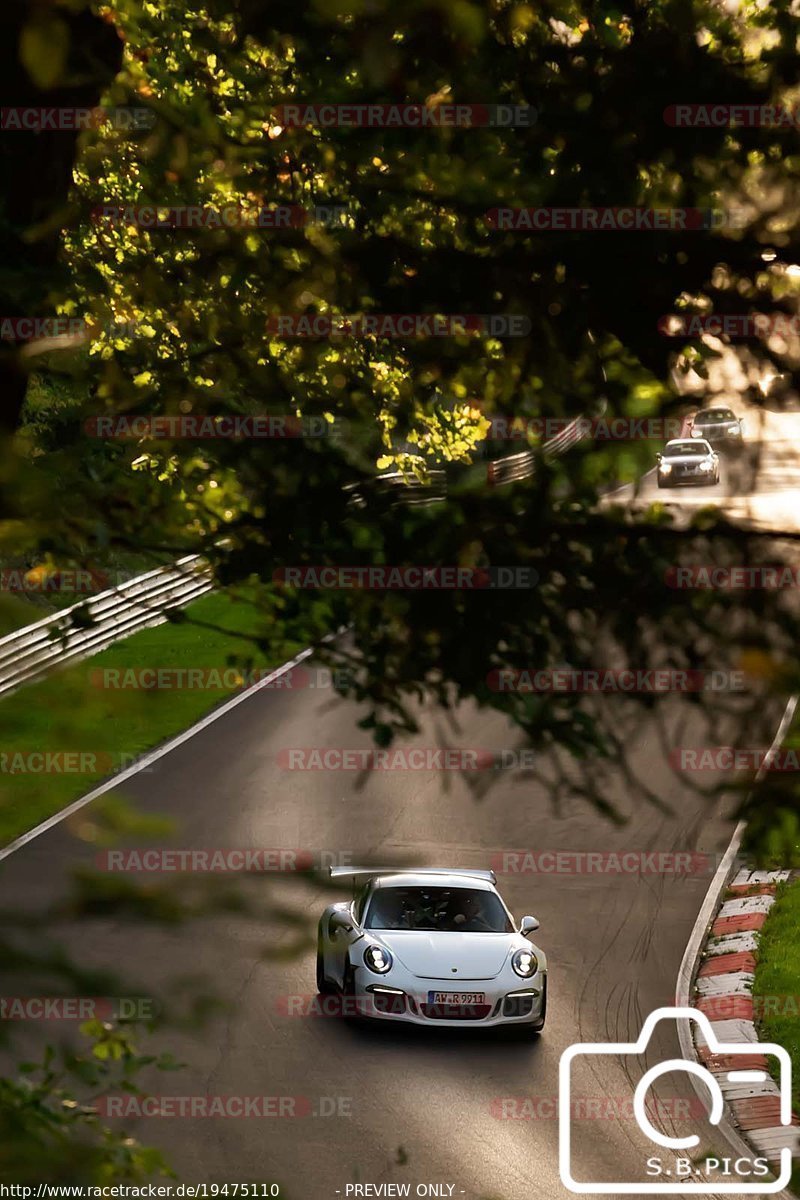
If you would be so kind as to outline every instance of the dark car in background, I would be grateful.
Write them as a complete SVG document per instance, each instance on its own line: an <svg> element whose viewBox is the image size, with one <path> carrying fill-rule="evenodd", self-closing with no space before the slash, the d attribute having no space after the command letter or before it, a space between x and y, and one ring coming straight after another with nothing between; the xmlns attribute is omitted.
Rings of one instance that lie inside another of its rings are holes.
<svg viewBox="0 0 800 1200"><path fill-rule="evenodd" d="M691 437L705 439L716 449L727 452L736 452L741 450L744 437L744 425L742 419L736 416L731 408L722 406L713 406L698 410L691 420Z"/></svg>

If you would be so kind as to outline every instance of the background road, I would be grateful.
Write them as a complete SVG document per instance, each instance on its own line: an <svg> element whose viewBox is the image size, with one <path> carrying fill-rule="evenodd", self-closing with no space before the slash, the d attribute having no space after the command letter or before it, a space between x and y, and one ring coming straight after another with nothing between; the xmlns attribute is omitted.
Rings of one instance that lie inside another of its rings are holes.
<svg viewBox="0 0 800 1200"><path fill-rule="evenodd" d="M655 466L634 485L626 485L608 497L616 503L648 505L656 501L674 509L679 518L688 519L699 508L709 504L722 505L731 517L758 529L797 532L800 524L800 413L756 410L744 404L736 397L727 396L724 401L746 420L746 439L743 451L738 457L722 455L720 483L714 486L683 486L668 488L658 488Z"/></svg>
<svg viewBox="0 0 800 1200"><path fill-rule="evenodd" d="M278 949L264 924L221 914L186 927L152 927L135 921L103 920L91 932L66 920L52 931L90 962L123 971L139 996L158 992L180 976L205 976L228 1004L201 1035L166 1036L165 1043L192 1064L177 1074L153 1076L153 1091L171 1095L308 1096L311 1113L270 1119L139 1119L126 1123L146 1143L165 1147L182 1181L278 1181L290 1196L327 1200L357 1183L451 1184L456 1196L551 1200L569 1195L559 1180L555 1105L559 1055L574 1041L634 1040L648 1012L673 1001L678 965L714 866L700 860L693 873L501 874L500 888L516 917L531 912L542 921L537 939L550 956L549 1022L542 1038L380 1027L364 1029L336 1019L287 1015L287 997L314 994L314 948L279 962L263 956ZM629 730L627 766L635 781L610 773L605 792L630 819L617 828L573 796L555 813L543 787L520 771L501 772L480 800L460 776L418 771L373 772L363 781L351 773L283 770L276 759L282 748L304 746L367 747L370 740L357 726L359 709L322 691L278 691L257 693L124 786L143 813L167 813L178 825L169 845L202 848L294 848L331 852L344 862L412 860L433 865L485 866L506 849L722 853L732 830L719 801L704 798L666 763L665 751L684 737L685 701L675 697L636 723L624 699L606 698L618 727ZM0 905L28 912L60 893L71 870L93 862L90 807L28 845L0 864ZM575 1172L580 1179L638 1179L651 1148L624 1110L620 1120L607 1113L576 1121ZM644 1066L679 1053L674 1030L661 1030L642 1063L609 1062L579 1069L574 1088L577 1096L628 1101ZM423 731L412 744L508 749L518 741L499 716L464 707L455 730L434 713L423 714ZM769 441L767 461L776 485L771 501L756 488L744 496L762 513L781 510L788 487L800 487L800 473L784 478L793 461L792 438ZM695 1092L679 1077L663 1077L655 1090L663 1102L661 1125L687 1132L682 1117ZM282 903L306 917L310 932L331 893L293 879L278 893ZM761 744L768 744L781 712L755 712ZM491 596L476 596L476 619L491 619ZM693 746L711 740L690 713ZM645 803L637 778L658 795L662 809ZM274 882L258 880L266 895Z"/></svg>

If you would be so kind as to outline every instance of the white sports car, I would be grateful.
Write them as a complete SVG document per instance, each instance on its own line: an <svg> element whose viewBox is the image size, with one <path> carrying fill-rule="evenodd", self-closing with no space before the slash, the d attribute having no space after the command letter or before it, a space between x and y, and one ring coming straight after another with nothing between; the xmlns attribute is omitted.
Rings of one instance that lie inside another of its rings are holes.
<svg viewBox="0 0 800 1200"><path fill-rule="evenodd" d="M523 1025L537 1034L544 1026L547 994L547 965L544 953L526 939L540 926L535 917L523 916L518 928L496 889L496 875L490 870L417 869L382 873L378 869L330 868L331 877L351 880L354 900L329 906L322 915L318 929L317 988L323 994L340 993L345 1013L424 1025L457 1026Z"/></svg>

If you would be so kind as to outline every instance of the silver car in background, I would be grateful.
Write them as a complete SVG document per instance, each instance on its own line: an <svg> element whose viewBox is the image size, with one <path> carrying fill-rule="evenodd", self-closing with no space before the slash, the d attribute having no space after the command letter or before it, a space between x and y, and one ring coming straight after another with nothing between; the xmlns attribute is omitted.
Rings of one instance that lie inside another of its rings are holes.
<svg viewBox="0 0 800 1200"><path fill-rule="evenodd" d="M719 456L707 440L699 438L683 438L669 441L663 451L657 455L657 480L659 488L689 485L710 486L720 482L720 463Z"/></svg>
<svg viewBox="0 0 800 1200"><path fill-rule="evenodd" d="M691 420L691 437L706 439L713 447L725 451L739 452L743 447L744 430L743 420L736 415L731 408L722 406L712 406L697 411Z"/></svg>

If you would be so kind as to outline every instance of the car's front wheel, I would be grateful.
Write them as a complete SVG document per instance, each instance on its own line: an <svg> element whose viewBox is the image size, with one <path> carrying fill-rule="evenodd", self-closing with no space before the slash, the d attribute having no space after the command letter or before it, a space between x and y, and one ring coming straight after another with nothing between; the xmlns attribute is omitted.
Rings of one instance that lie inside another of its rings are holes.
<svg viewBox="0 0 800 1200"><path fill-rule="evenodd" d="M367 1020L368 1015L364 1008L366 997L356 997L356 991L355 970L348 960L345 964L340 992L342 1008L342 1014L349 1023L360 1026Z"/></svg>
<svg viewBox="0 0 800 1200"><path fill-rule="evenodd" d="M328 995L333 994L336 990L334 986L326 979L324 972L324 957L321 944L318 943L316 962L316 976L317 992L322 995Z"/></svg>
<svg viewBox="0 0 800 1200"><path fill-rule="evenodd" d="M341 991L343 995L347 997L355 995L355 971L348 959L345 965L343 976Z"/></svg>
<svg viewBox="0 0 800 1200"><path fill-rule="evenodd" d="M537 1034L541 1032L545 1026L547 1003L547 977L545 976L543 983L542 1003L540 1020L536 1024L531 1026L531 1031Z"/></svg>

